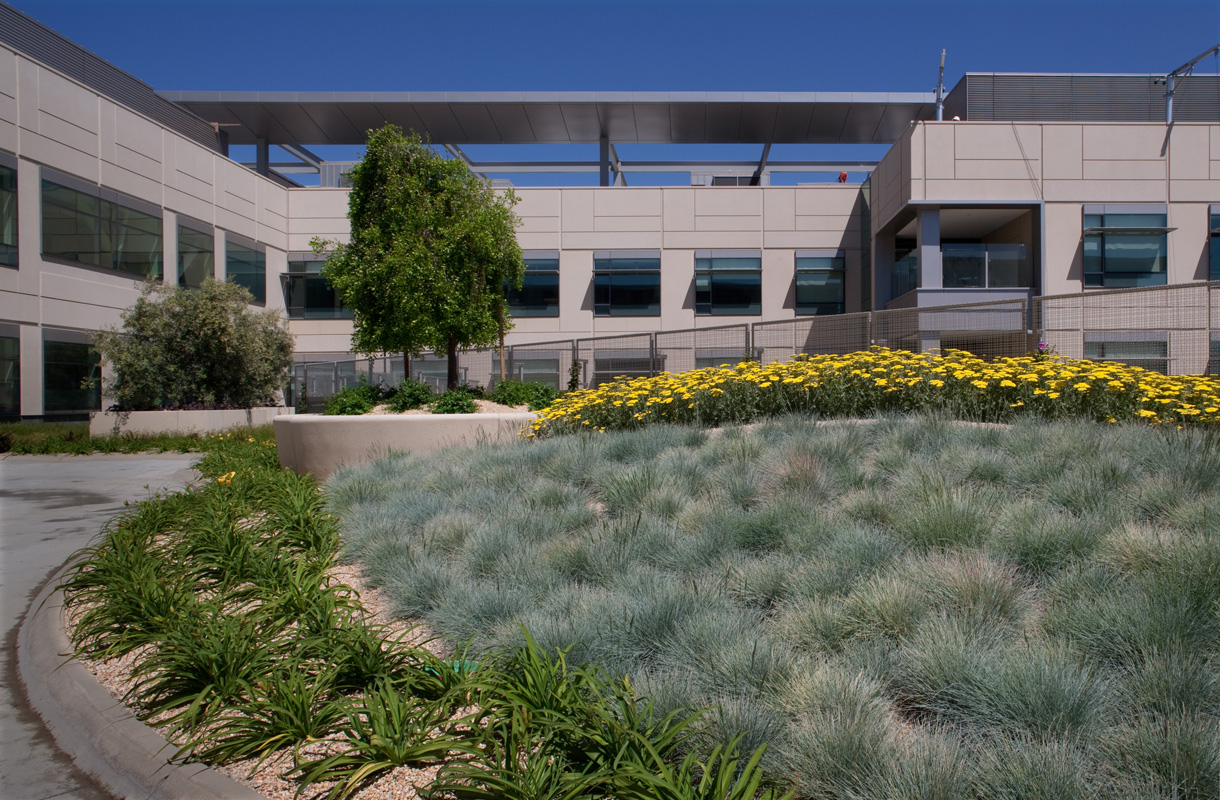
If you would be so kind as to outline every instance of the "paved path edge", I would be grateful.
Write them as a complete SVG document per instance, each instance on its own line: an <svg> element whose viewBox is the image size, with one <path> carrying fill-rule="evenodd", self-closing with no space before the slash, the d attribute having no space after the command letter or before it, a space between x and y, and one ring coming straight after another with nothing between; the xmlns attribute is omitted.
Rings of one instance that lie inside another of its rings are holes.
<svg viewBox="0 0 1220 800"><path fill-rule="evenodd" d="M146 800L265 800L261 794L219 772L200 764L182 764L169 761L175 749L155 730L139 721L126 707L116 701L84 666L68 656L73 651L63 625L63 594L56 588L68 571L66 566L46 583L25 614L18 633L17 653L19 677L26 690L30 707L41 717L58 745L85 772L116 797Z"/></svg>

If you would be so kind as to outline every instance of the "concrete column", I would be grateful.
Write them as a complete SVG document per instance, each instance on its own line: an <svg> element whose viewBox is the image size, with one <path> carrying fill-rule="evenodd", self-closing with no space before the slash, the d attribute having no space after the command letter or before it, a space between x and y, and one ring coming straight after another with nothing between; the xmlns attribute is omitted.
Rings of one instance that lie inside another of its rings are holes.
<svg viewBox="0 0 1220 800"><path fill-rule="evenodd" d="M267 139L263 138L259 138L256 143L256 172L261 175L265 176L269 176L269 144Z"/></svg>
<svg viewBox="0 0 1220 800"><path fill-rule="evenodd" d="M603 187L610 186L610 168L609 141L607 135L602 135L600 140L599 151L599 185Z"/></svg>
<svg viewBox="0 0 1220 800"><path fill-rule="evenodd" d="M177 286L179 281L178 236L177 215L168 210L163 210L163 283L168 286Z"/></svg>
<svg viewBox="0 0 1220 800"><path fill-rule="evenodd" d="M920 209L917 216L917 247L919 270L919 289L938 289L943 287L943 278L940 233L940 209Z"/></svg>
<svg viewBox="0 0 1220 800"><path fill-rule="evenodd" d="M21 413L23 417L41 417L44 413L44 373L42 332L40 325L21 325L19 337L20 377L20 393Z"/></svg>
<svg viewBox="0 0 1220 800"><path fill-rule="evenodd" d="M873 237L872 249L872 310L882 310L891 298L891 284L894 260L895 237L891 234L878 234Z"/></svg>
<svg viewBox="0 0 1220 800"><path fill-rule="evenodd" d="M226 240L224 232L221 228L217 227L214 230L214 280L223 282L226 278Z"/></svg>

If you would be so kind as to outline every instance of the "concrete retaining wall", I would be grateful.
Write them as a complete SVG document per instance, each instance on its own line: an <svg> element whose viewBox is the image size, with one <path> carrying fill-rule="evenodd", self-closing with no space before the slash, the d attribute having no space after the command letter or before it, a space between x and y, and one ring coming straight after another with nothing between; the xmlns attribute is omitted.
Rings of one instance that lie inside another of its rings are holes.
<svg viewBox="0 0 1220 800"><path fill-rule="evenodd" d="M279 417L273 422L281 465L300 474L311 473L320 480L325 480L339 467L369 462L392 451L431 452L450 447L515 440L537 416L529 411L493 414L443 414L343 416L301 415Z"/></svg>
<svg viewBox="0 0 1220 800"><path fill-rule="evenodd" d="M125 433L151 434L204 432L219 431L241 426L250 427L270 424L277 416L294 415L295 409L287 407L259 407L248 409L168 411L98 412L90 416L90 434L94 436Z"/></svg>

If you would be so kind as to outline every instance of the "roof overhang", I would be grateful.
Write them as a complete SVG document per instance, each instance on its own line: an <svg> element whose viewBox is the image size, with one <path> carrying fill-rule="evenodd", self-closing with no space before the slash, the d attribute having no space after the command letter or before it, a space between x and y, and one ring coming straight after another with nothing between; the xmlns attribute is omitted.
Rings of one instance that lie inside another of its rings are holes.
<svg viewBox="0 0 1220 800"><path fill-rule="evenodd" d="M912 121L935 118L934 93L750 92L254 92L162 91L159 96L184 107L228 133L229 144L254 144L260 140L289 145L364 144L366 132L390 122L426 136L435 144L591 144L605 138L614 143L780 143L888 144L896 142Z"/></svg>

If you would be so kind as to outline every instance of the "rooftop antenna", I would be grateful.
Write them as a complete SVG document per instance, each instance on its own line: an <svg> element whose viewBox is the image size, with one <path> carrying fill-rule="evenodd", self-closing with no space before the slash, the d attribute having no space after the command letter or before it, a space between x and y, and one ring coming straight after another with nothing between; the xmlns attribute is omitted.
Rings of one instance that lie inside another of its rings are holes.
<svg viewBox="0 0 1220 800"><path fill-rule="evenodd" d="M943 108L945 93L944 91L943 78L946 50L942 49L938 75L938 81L936 89L936 121L943 121Z"/></svg>
<svg viewBox="0 0 1220 800"><path fill-rule="evenodd" d="M1216 44L1185 64L1170 72L1163 78L1157 78L1156 83L1166 85L1166 125L1173 125L1173 97L1175 90L1175 79L1179 77L1183 78L1191 75L1196 64L1202 60L1220 51L1220 44Z"/></svg>

